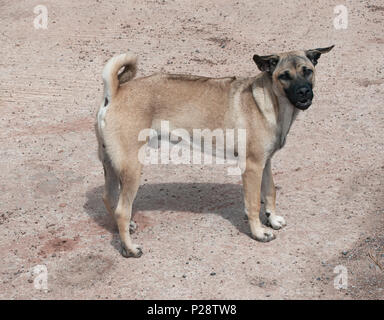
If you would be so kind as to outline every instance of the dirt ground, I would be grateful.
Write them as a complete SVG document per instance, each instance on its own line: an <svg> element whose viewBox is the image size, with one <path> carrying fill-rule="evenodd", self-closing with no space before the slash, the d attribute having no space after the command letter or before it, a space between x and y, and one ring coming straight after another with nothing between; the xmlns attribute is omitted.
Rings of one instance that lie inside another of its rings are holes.
<svg viewBox="0 0 384 320"><path fill-rule="evenodd" d="M384 171L383 150L384 128L384 4L383 0L363 1L288 1L278 0L250 1L181 1L33 0L1 0L0 5L1 70L0 75L0 299L343 299L380 299L384 298L384 253ZM251 56L297 49L309 49L333 45L337 47L319 60L314 103L308 111L301 113L291 129L285 148L274 156L273 169L277 190L277 212L286 218L288 227L275 232L277 239L269 243L260 243L251 239L248 224L245 219L240 176L228 176L225 165L149 165L144 168L141 185L134 207L138 230L133 236L134 242L143 246L144 255L139 259L125 259L120 255L117 231L107 214L102 202L103 172L96 153L97 146L93 126L102 91L101 71L107 59L118 53L133 52L139 56L139 77L160 71L211 76L252 76L258 73ZM33 8L41 4L48 8L48 29L35 29ZM341 4L348 9L348 29L336 29L334 7ZM48 276L47 290L35 289L38 265L45 266ZM334 278L344 269L348 278L343 278L346 289L335 289Z"/></svg>

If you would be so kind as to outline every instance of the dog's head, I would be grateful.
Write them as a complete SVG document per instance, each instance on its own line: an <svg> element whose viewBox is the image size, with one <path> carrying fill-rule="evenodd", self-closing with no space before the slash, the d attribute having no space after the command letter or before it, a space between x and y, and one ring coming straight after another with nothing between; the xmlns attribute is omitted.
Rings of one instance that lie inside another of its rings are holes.
<svg viewBox="0 0 384 320"><path fill-rule="evenodd" d="M279 54L275 54L267 56L262 56L254 55L253 59L261 71L266 72L272 77L273 89L277 96L286 96L291 103L297 108L301 110L305 110L311 105L313 97L313 90L315 82L315 67L321 55L330 51L334 46L324 48L320 48L304 51L298 51Z"/></svg>

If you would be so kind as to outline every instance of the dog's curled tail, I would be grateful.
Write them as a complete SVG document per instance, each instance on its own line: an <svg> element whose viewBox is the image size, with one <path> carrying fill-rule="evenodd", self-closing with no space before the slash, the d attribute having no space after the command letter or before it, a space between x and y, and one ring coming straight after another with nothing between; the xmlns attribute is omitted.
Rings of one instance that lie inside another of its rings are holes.
<svg viewBox="0 0 384 320"><path fill-rule="evenodd" d="M115 96L118 90L120 84L124 83L130 80L135 77L137 70L137 57L131 54L121 54L110 59L105 66L102 74L104 85L104 97L110 99ZM118 75L119 70L124 67L124 70Z"/></svg>

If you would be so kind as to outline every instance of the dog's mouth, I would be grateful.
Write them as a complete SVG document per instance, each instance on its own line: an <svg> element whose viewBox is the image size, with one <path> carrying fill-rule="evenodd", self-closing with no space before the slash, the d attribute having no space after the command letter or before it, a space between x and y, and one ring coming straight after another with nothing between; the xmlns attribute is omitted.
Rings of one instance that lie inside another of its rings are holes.
<svg viewBox="0 0 384 320"><path fill-rule="evenodd" d="M313 100L309 99L305 101L297 101L295 105L295 107L301 110L305 110L309 108L312 103L312 101Z"/></svg>

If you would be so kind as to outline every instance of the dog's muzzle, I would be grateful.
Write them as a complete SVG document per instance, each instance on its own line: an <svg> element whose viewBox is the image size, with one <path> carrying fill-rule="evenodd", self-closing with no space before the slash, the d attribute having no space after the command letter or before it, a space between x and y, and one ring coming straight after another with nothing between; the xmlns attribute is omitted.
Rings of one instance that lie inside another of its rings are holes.
<svg viewBox="0 0 384 320"><path fill-rule="evenodd" d="M308 85L303 85L305 86L301 86L295 90L295 104L294 102L295 107L301 110L305 110L308 109L311 104L312 104L313 94L312 88Z"/></svg>
<svg viewBox="0 0 384 320"><path fill-rule="evenodd" d="M304 102L297 102L295 106L297 108L301 110L305 110L309 108L312 103L312 100L308 100Z"/></svg>

